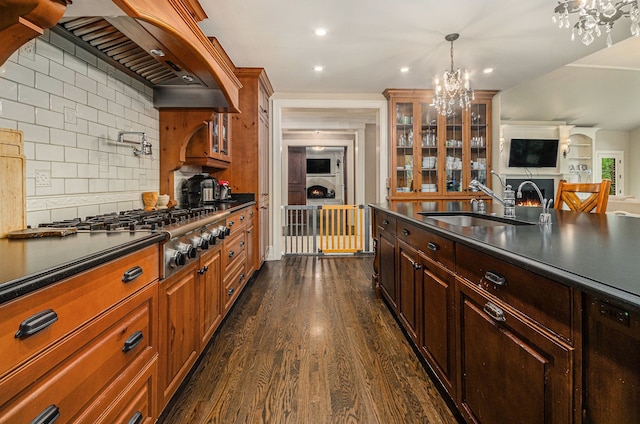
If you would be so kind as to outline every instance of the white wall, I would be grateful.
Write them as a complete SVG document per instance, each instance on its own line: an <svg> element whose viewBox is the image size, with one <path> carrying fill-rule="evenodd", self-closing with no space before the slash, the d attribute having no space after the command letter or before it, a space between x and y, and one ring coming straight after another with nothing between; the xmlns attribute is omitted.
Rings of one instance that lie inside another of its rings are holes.
<svg viewBox="0 0 640 424"><path fill-rule="evenodd" d="M628 171L627 175L628 177L626 181L625 188L628 194L640 199L640 166L627 166L626 168ZM640 128L630 132L629 140L630 146L629 155L625 156L627 164L640 164Z"/></svg>
<svg viewBox="0 0 640 424"><path fill-rule="evenodd" d="M0 68L0 127L24 131L26 165L27 224L36 227L39 223L142 207L141 192L146 191L157 191L159 186L158 140L159 136L158 111L152 107L152 90L56 34L46 31L44 35L28 43L15 53ZM133 145L116 143L117 134L120 130L145 132L153 146L154 159L133 156Z"/></svg>

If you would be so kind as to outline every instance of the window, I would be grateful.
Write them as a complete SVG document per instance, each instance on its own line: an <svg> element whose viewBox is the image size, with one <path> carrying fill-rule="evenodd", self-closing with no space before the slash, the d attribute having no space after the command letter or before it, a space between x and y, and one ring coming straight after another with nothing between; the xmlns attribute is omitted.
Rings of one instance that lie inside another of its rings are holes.
<svg viewBox="0 0 640 424"><path fill-rule="evenodd" d="M596 154L596 182L606 178L611 180L611 184L610 195L624 195L624 182L623 175L624 153L621 151L598 151Z"/></svg>

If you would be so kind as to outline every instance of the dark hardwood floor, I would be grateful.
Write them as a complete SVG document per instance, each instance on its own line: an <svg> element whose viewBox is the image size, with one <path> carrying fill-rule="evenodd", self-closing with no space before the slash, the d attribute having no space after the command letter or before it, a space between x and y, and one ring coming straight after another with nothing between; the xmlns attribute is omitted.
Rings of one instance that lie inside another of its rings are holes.
<svg viewBox="0 0 640 424"><path fill-rule="evenodd" d="M220 330L213 338L195 370L159 419L163 423L386 423L458 423L427 375L386 306L374 296L370 281L372 257L288 257L279 262L267 262L245 291Z"/></svg>

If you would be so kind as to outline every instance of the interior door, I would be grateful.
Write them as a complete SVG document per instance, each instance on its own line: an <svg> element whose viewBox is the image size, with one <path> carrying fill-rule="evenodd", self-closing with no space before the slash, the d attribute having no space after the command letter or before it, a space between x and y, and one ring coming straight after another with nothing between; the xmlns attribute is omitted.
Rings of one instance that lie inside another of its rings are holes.
<svg viewBox="0 0 640 424"><path fill-rule="evenodd" d="M306 147L302 146L294 146L288 148L288 205L306 205Z"/></svg>

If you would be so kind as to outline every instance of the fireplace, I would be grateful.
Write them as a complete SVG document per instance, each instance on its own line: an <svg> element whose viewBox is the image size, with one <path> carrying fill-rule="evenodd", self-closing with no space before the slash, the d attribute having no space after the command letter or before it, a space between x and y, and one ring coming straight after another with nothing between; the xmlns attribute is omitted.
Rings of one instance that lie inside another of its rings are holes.
<svg viewBox="0 0 640 424"><path fill-rule="evenodd" d="M307 199L318 199L331 198L335 198L335 192L321 185L313 185L307 189Z"/></svg>
<svg viewBox="0 0 640 424"><path fill-rule="evenodd" d="M513 190L517 192L519 185L524 181L528 180L534 182L539 188L544 198L551 200L554 200L555 190L555 180L551 178L544 179L540 178L534 178L532 179L506 179L506 184L511 185ZM529 183L522 188L522 198L516 198L516 205L518 206L541 207L539 196L533 187Z"/></svg>

